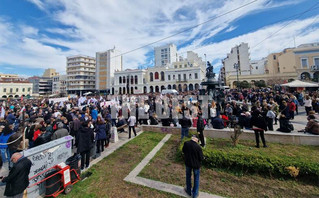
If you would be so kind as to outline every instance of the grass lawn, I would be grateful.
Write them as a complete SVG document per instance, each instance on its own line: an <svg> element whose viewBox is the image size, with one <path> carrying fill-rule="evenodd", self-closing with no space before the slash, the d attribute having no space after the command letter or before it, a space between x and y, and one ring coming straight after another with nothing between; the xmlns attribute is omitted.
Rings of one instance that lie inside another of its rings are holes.
<svg viewBox="0 0 319 198"><path fill-rule="evenodd" d="M319 197L319 184L315 186L291 179L286 180L260 176L255 174L248 174L236 173L232 170L212 169L208 169L202 166L201 170L200 183L200 190L203 191L228 197L298 197ZM185 186L185 169L183 161L180 161L176 156L177 151L180 141L180 137L176 135L173 135L152 160L148 166L146 166L139 176L181 186ZM213 147L213 149L238 149L244 152L282 156L287 156L299 157L308 160L313 160L319 162L319 147L286 145L276 144L269 143L269 148L254 148L255 143L252 141L246 141L240 140L240 145L236 148L222 148L226 145L231 144L230 140L214 139L208 139L208 143L207 147Z"/></svg>
<svg viewBox="0 0 319 198"><path fill-rule="evenodd" d="M98 197L96 198L105 197L114 197L118 198L127 197L179 197L174 195L134 184L128 183L123 180L135 167L162 139L166 135L164 134L149 132L145 132L132 140L104 159L89 169L89 171L93 174L85 180L75 184L70 194L63 196L66 197L85 198Z"/></svg>

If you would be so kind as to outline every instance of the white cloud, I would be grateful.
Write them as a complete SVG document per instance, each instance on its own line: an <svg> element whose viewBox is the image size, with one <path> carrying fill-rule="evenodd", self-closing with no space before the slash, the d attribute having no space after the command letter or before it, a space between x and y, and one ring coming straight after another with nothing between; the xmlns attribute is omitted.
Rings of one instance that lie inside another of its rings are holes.
<svg viewBox="0 0 319 198"><path fill-rule="evenodd" d="M230 32L236 29L238 27L231 26L224 31L226 32Z"/></svg>
<svg viewBox="0 0 319 198"><path fill-rule="evenodd" d="M260 45L256 46L258 43L266 38L270 35L277 31L287 23L287 22L277 24L265 27L253 32L238 36L231 39L222 41L217 43L213 43L209 45L202 47L194 51L201 55L206 53L209 58L209 61L213 60L226 58L228 52L230 53L231 48L243 42L249 43L250 49L250 58L254 60L260 59L266 56L270 53L282 51L284 49L290 47L294 47L293 38L296 37L296 44L297 46L304 43L318 42L319 29L311 26L319 24L319 20L315 21L313 20L319 17L319 15L314 17L301 20L296 20L288 26L270 38L266 40ZM196 46L187 46L179 51L185 51L190 50L196 48ZM221 61L217 66L222 65Z"/></svg>
<svg viewBox="0 0 319 198"><path fill-rule="evenodd" d="M36 5L39 9L44 10L45 9L44 6L43 2L40 0L27 0L30 2Z"/></svg>
<svg viewBox="0 0 319 198"><path fill-rule="evenodd" d="M142 0L131 1L127 0L116 1L112 0L79 0L75 1L65 0L27 0L33 3L40 9L46 12L51 20L55 20L62 27L48 27L40 29L26 25L12 28L12 24L0 20L0 63L19 65L36 68L45 67L43 68L53 67L62 73L65 69L65 57L69 55L83 54L95 57L95 52L107 50L116 46L121 52L126 52L184 30L190 27L213 18L252 1L253 0L218 1L204 0L200 1L182 0L173 1L169 0L156 1ZM267 0L260 0L244 8L229 14L217 18L208 23L150 46L128 54L124 55L124 68L135 68L139 65L148 64L146 54L151 51L157 46L171 42L179 46L189 42L189 46L184 47L179 51L191 50L201 45L206 40L224 30L233 31L232 23L242 17L255 12L283 5ZM200 55L207 54L209 58L214 59L223 58L236 43L247 42L251 45L268 35L275 27L270 26L261 30L218 43L214 43L204 48L195 51ZM280 45L275 46L265 41L265 48L277 50ZM259 47L250 53L257 57L263 54ZM304 29L300 26L290 29L293 33L296 28ZM59 35L59 37L47 36L53 34ZM19 31L12 30L17 27ZM1 29L5 32L3 36ZM295 1L288 1L295 4Z"/></svg>

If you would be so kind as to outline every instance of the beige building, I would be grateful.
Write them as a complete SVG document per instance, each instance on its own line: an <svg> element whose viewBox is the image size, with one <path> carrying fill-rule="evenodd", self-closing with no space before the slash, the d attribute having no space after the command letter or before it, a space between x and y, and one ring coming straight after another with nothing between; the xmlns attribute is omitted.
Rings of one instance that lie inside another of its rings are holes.
<svg viewBox="0 0 319 198"><path fill-rule="evenodd" d="M67 65L66 69L67 77L67 90L68 94L77 94L81 95L87 92L94 92L95 90L95 76L96 62L94 57L79 55L75 56L73 56L67 57Z"/></svg>
<svg viewBox="0 0 319 198"><path fill-rule="evenodd" d="M17 79L20 77L18 75L14 74L1 74L0 72L0 79L3 80L8 80Z"/></svg>
<svg viewBox="0 0 319 198"><path fill-rule="evenodd" d="M108 50L104 52L97 52L96 55L96 69L95 80L96 90L97 90L101 93L109 93L114 94L114 87L111 85L114 85L114 73L117 71L122 71L122 59L121 52L114 47L113 49Z"/></svg>
<svg viewBox="0 0 319 198"><path fill-rule="evenodd" d="M260 80L264 80L268 85L284 83L292 79L298 79L311 81L313 80L318 82L319 78L319 43L310 43L301 45L295 48L288 48L283 50L282 52L269 54L266 59L265 64L265 70L264 74L252 75L246 76L239 76L239 81L246 81L252 84L256 81ZM226 73L226 84L234 88L237 80L237 75L230 75Z"/></svg>
<svg viewBox="0 0 319 198"><path fill-rule="evenodd" d="M15 98L19 98L22 96L32 96L32 90L33 84L27 81L0 81L0 98L10 98L8 97Z"/></svg>
<svg viewBox="0 0 319 198"><path fill-rule="evenodd" d="M45 70L42 77L53 78L51 77L59 76L59 74L60 73L56 72L56 70L52 68L49 68Z"/></svg>

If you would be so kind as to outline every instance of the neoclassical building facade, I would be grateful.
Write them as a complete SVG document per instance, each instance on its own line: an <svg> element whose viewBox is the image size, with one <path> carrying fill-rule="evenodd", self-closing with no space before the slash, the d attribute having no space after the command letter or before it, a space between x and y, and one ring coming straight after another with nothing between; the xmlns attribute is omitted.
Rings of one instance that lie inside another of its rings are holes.
<svg viewBox="0 0 319 198"><path fill-rule="evenodd" d="M186 59L179 57L178 61L168 64L164 66L158 66L150 67L145 70L129 70L115 72L114 75L113 88L112 86L111 94L138 94L147 93L160 92L165 89L175 89L178 91L189 91L201 89L200 84L205 78L205 74L206 68L205 63L196 53L189 51Z"/></svg>

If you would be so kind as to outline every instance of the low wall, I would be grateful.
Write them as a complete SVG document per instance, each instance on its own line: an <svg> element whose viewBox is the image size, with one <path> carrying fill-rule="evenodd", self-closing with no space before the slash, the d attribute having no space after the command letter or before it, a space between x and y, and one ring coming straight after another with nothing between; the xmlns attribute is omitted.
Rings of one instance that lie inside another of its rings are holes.
<svg viewBox="0 0 319 198"><path fill-rule="evenodd" d="M267 131L266 130L265 135L266 142L272 142L285 144L308 145L319 145L319 135L313 135L301 133L285 133L273 131ZM228 129L205 129L204 131L204 135L205 137L216 138L223 138L230 139L230 137L233 133L233 129L232 129L226 128ZM141 130L144 131L150 131L164 133L175 134L179 134L181 133L181 129L176 127L167 127L151 125L142 125ZM241 134L240 139L247 140L255 140L254 132L251 130L243 130L245 131ZM191 127L189 131L196 132L196 128Z"/></svg>

